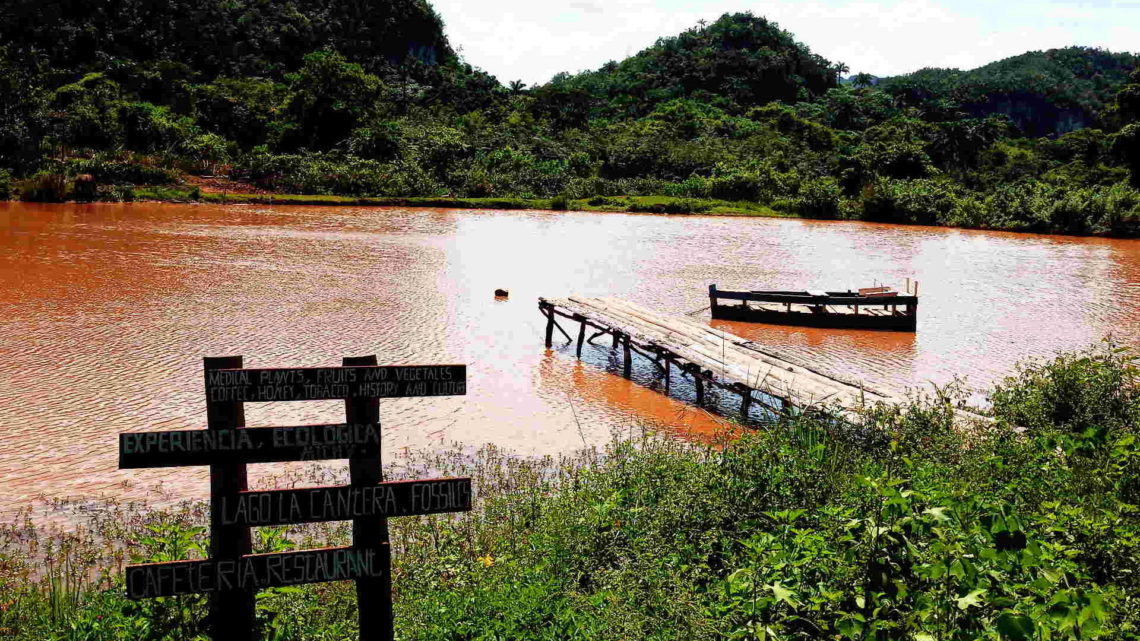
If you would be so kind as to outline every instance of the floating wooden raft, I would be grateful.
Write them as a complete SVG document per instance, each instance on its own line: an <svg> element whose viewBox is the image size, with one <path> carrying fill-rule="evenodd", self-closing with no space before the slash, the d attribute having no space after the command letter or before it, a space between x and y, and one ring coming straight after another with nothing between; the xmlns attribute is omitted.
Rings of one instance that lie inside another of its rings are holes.
<svg viewBox="0 0 1140 641"><path fill-rule="evenodd" d="M751 402L758 401L780 411L787 404L801 409L826 405L845 411L856 411L879 402L900 402L900 398L853 383L844 381L764 351L746 339L708 326L700 321L686 317L665 315L630 302L611 297L593 298L573 296L563 299L539 299L539 308L548 318L546 345L551 346L553 329L557 327L569 340L574 341L557 321L556 316L579 322L578 351L580 357L587 326L598 330L588 341L604 334L612 334L614 347L621 345L625 352L625 376L630 374L630 350L640 352L653 359L662 368L668 394L669 368L676 365L695 379L698 404L702 402L706 383L741 394L742 410L746 415ZM754 390L763 393L760 397L753 396ZM774 408L772 398L781 402Z"/></svg>

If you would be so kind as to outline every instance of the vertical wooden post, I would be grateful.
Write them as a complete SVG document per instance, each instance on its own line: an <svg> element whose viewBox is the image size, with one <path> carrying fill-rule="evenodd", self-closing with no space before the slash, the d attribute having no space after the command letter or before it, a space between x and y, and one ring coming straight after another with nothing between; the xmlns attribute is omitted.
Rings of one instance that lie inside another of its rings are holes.
<svg viewBox="0 0 1140 641"><path fill-rule="evenodd" d="M671 360L667 355L665 358L665 395L668 396L670 391L671 365Z"/></svg>
<svg viewBox="0 0 1140 641"><path fill-rule="evenodd" d="M741 408L742 418L747 419L749 415L749 412L752 400L751 389L745 386L741 386L740 389L742 395Z"/></svg>
<svg viewBox="0 0 1140 641"><path fill-rule="evenodd" d="M696 404L701 407L704 403L704 382L702 376L702 372L699 366L693 370L696 393Z"/></svg>
<svg viewBox="0 0 1140 641"><path fill-rule="evenodd" d="M615 330L611 330L612 336L612 348L618 348L621 338L621 333Z"/></svg>
<svg viewBox="0 0 1140 641"><path fill-rule="evenodd" d="M225 523L222 508L227 502L236 502L238 493L247 489L247 470L244 462L210 464L210 560L238 562L242 556L251 553L250 529L245 526ZM209 593L209 630L213 641L250 641L257 638L254 591L235 588ZM241 401L212 401L207 396L207 430L217 430L241 428L245 426L244 405ZM241 356L203 358L205 371L220 369L241 369L244 361Z"/></svg>
<svg viewBox="0 0 1140 641"><path fill-rule="evenodd" d="M717 293L717 289L715 284L710 284L709 287L710 309L710 315L714 318L716 318L717 312L717 302L718 298Z"/></svg>
<svg viewBox="0 0 1140 641"><path fill-rule="evenodd" d="M391 641L394 637L391 592L391 575L387 518L379 517L353 518L353 548L374 550L383 567L383 576L357 579L356 584L360 641ZM363 456L356 452L349 458L350 483L354 486L373 486L382 482L382 462L381 447ZM379 423L379 400L375 398L346 399L346 422L350 424ZM342 364L347 367L377 365L377 357L373 356L345 357Z"/></svg>
<svg viewBox="0 0 1140 641"><path fill-rule="evenodd" d="M582 318L579 332L578 337L576 354L578 359L582 358L581 357L583 346L585 339L586 326L586 322L585 318Z"/></svg>
<svg viewBox="0 0 1140 641"><path fill-rule="evenodd" d="M630 337L627 335L623 335L623 350L624 354L623 375L627 379L631 377L631 361L632 359L631 354Z"/></svg>
<svg viewBox="0 0 1140 641"><path fill-rule="evenodd" d="M547 307L543 309L543 311L547 318L548 322L547 322L545 338L545 344L547 348L552 348L552 338L554 326L554 317L553 310Z"/></svg>

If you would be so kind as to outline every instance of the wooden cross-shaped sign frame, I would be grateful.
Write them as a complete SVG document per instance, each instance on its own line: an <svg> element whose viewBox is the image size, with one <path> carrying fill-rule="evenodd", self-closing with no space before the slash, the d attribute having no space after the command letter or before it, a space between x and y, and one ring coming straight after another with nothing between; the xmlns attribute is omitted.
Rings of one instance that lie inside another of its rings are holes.
<svg viewBox="0 0 1140 641"><path fill-rule="evenodd" d="M207 430L120 433L120 469L202 465L210 465L210 547L208 559L134 565L126 567L127 596L136 599L206 592L209 596L209 630L214 641L249 641L256 638L255 594L261 588L350 579L356 582L361 641L389 641L393 638L390 557L387 517L470 511L472 495L469 477L387 482L382 479L379 398L460 395L466 394L466 365L378 366L376 356L344 358L342 368L243 369L243 357L205 358L205 388L207 400ZM258 491L248 491L246 464L348 458L351 484L344 486ZM269 554L252 554L250 527L352 519L352 546ZM244 402L345 400L345 422L338 424L245 428Z"/></svg>

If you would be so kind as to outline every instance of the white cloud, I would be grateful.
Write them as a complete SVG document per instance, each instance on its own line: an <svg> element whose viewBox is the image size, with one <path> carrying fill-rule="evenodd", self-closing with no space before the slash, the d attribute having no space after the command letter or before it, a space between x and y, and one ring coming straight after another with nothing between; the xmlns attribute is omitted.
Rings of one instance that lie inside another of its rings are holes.
<svg viewBox="0 0 1140 641"><path fill-rule="evenodd" d="M848 64L852 71L891 76L929 66L971 68L1025 51L1073 45L1099 46L1121 51L1134 50L1140 11L1123 7L1124 3L1054 2L1048 8L1029 0L798 0L505 0L485 3L468 0L434 0L433 4L445 20L448 37L468 61L506 82L517 78L531 84L544 82L560 71L574 72L598 67L610 60L619 60L651 45L660 37L674 35L703 19L711 22L724 13L749 10L773 20L823 57Z"/></svg>

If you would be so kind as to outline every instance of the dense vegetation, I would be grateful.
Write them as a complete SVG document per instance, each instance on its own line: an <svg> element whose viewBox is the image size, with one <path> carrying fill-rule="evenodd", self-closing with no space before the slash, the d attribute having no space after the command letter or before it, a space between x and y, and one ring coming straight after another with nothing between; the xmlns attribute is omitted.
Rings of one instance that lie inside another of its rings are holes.
<svg viewBox="0 0 1140 641"><path fill-rule="evenodd" d="M996 423L961 431L952 424L956 398L951 389L902 407L879 407L858 424L840 424L815 414L789 418L716 448L645 437L555 461L512 458L490 447L476 455L434 455L412 461L404 470L471 474L477 487L477 510L462 515L392 519L397 623L401 639L721 639L993 640L1136 639L1140 634L1140 376L1129 352L1099 348L1027 365L990 393ZM123 507L91 512L90 529L57 537L29 522L0 529L0 634L18 640L200 639L205 606L199 596L130 603L115 569L124 560L173 560L201 554L205 509L196 505L168 512L143 513ZM268 639L352 639L356 604L350 582L271 590L257 600ZM346 541L347 528L341 525L257 530L258 548L268 551Z"/></svg>
<svg viewBox="0 0 1140 641"><path fill-rule="evenodd" d="M672 211L700 210L699 199L745 202L793 215L1085 234L1140 234L1140 79L1135 55L1075 47L1026 54L969 71L928 70L872 83L864 73L840 84L846 66L821 58L773 23L747 13L729 15L662 40L626 60L529 88L516 81L506 85L461 61L447 42L441 22L423 0L289 2L100 0L78 4L61 0L17 0L0 8L0 194L35 200L134 197L136 185L170 185L186 174L223 174L273 192L354 196L604 199L620 196L670 197Z"/></svg>

